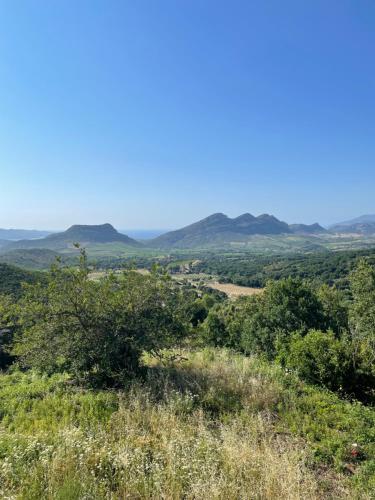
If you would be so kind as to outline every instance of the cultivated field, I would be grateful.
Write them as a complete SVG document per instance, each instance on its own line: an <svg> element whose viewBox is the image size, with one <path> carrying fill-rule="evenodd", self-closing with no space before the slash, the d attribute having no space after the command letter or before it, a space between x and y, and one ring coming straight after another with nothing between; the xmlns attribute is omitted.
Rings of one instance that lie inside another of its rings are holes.
<svg viewBox="0 0 375 500"><path fill-rule="evenodd" d="M228 283L208 282L207 285L214 289L218 290L224 293L231 298L235 298L241 296L249 296L261 293L263 289L261 288L255 288L243 286L236 285Z"/></svg>

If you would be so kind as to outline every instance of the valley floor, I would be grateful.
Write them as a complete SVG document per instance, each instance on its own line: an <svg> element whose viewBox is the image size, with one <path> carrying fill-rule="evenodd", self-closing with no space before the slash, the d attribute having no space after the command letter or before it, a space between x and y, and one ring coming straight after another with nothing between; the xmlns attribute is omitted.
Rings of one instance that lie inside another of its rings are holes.
<svg viewBox="0 0 375 500"><path fill-rule="evenodd" d="M375 411L360 405L342 401L331 393L306 386L277 367L223 350L206 350L184 353L184 360L164 367L151 358L145 361L148 366L146 380L131 383L124 391L95 391L76 387L66 376L41 377L31 372L0 375L0 497L28 499L182 499L276 499L371 498L374 485L374 445ZM355 439L366 461L351 456L351 446Z"/></svg>

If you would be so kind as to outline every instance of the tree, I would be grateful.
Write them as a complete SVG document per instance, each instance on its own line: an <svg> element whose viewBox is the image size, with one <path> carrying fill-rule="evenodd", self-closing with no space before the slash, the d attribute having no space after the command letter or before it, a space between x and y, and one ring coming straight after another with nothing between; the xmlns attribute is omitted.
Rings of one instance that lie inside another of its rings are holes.
<svg viewBox="0 0 375 500"><path fill-rule="evenodd" d="M15 361L15 356L11 355L10 352L14 334L16 322L13 314L14 312L14 299L10 296L0 295L0 370L5 369Z"/></svg>
<svg viewBox="0 0 375 500"><path fill-rule="evenodd" d="M375 270L365 259L361 259L350 277L350 282L353 301L350 311L350 328L357 355L371 372L375 375Z"/></svg>
<svg viewBox="0 0 375 500"><path fill-rule="evenodd" d="M23 364L49 373L62 370L70 372L80 379L88 379L102 385L121 383L128 376L134 375L139 370L142 351L157 352L162 348L174 346L190 331L185 312L186 306L183 293L168 277L154 273L145 276L133 271L125 271L120 277L110 273L98 281L91 280L84 251L79 269L62 269L57 266L50 273L47 286L33 285L26 287L25 292L17 307L21 332L16 338L14 353L19 355Z"/></svg>
<svg viewBox="0 0 375 500"><path fill-rule="evenodd" d="M325 284L318 289L317 296L322 306L325 326L324 330L331 330L339 337L349 331L349 310L346 296L344 292L334 287L331 287Z"/></svg>
<svg viewBox="0 0 375 500"><path fill-rule="evenodd" d="M263 294L249 298L244 313L243 332L241 341L243 350L249 353L254 352L265 353L268 358L273 359L276 353L276 339L287 337L293 332L297 331L305 335L309 329L319 329L324 327L324 314L322 305L313 289L306 283L298 279L287 278L276 282L269 282Z"/></svg>
<svg viewBox="0 0 375 500"><path fill-rule="evenodd" d="M222 304L217 304L211 308L203 325L201 330L203 343L209 345L217 347L226 347L235 349L239 349L242 329L242 324L241 309L242 305L241 300L234 302L226 302Z"/></svg>

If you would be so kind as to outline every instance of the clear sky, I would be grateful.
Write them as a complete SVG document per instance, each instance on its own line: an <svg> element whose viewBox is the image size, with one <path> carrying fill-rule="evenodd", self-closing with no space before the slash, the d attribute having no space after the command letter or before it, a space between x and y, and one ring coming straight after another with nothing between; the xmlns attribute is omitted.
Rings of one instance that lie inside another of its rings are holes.
<svg viewBox="0 0 375 500"><path fill-rule="evenodd" d="M335 222L375 210L375 0L60 0L0 0L0 227L62 229L74 223L111 223L120 228L176 228L218 211L234 217L244 212L271 213L288 222Z"/></svg>

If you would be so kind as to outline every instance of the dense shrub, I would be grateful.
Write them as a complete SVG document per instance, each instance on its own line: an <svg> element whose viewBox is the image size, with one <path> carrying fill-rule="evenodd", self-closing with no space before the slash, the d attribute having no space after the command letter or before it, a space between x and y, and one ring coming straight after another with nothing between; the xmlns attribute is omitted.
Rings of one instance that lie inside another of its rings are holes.
<svg viewBox="0 0 375 500"><path fill-rule="evenodd" d="M14 362L15 356L11 355L10 352L12 345L14 333L14 323L15 323L13 315L14 307L14 302L11 296L0 295L0 371L5 369Z"/></svg>
<svg viewBox="0 0 375 500"><path fill-rule="evenodd" d="M370 372L375 376L375 269L366 260L361 260L355 270L351 275L351 289L353 297L353 303L350 309L350 326L352 337L356 347L356 350L361 352L363 363Z"/></svg>
<svg viewBox="0 0 375 500"><path fill-rule="evenodd" d="M303 379L372 403L375 398L375 270L365 262L361 262L351 278L352 301L348 300L348 295L335 288L324 285L318 289L305 282L290 278L268 283L263 293L215 306L209 313L202 329L202 338L207 344L222 347L229 347L250 354L259 354L271 360L276 358L290 368L297 371Z"/></svg>
<svg viewBox="0 0 375 500"><path fill-rule="evenodd" d="M297 334L292 335L287 345L280 345L278 359L287 367L296 371L301 378L311 383L321 385L333 390L340 390L349 391L353 388L354 377L352 359L352 351L350 343L340 339L337 339L332 331L326 332L315 330L311 330L304 336Z"/></svg>
<svg viewBox="0 0 375 500"><path fill-rule="evenodd" d="M263 294L252 298L252 307L246 309L248 313L243 325L241 344L245 352L264 352L269 359L275 357L275 343L277 338L288 336L292 332L298 331L305 334L309 329L320 328L324 325L324 314L321 303L311 287L307 284L299 280L289 278L284 280L269 283Z"/></svg>
<svg viewBox="0 0 375 500"><path fill-rule="evenodd" d="M226 301L224 304L216 304L209 312L206 319L203 324L201 330L201 336L204 345L220 347L225 347L234 349L238 349L241 340L242 328L242 320L241 313L244 302L239 299L236 303Z"/></svg>
<svg viewBox="0 0 375 500"><path fill-rule="evenodd" d="M331 287L327 285L322 285L317 291L317 297L321 305L324 318L324 330L331 330L339 337L349 330L349 305L347 295L343 291L338 289L335 287Z"/></svg>
<svg viewBox="0 0 375 500"><path fill-rule="evenodd" d="M155 352L163 348L175 345L187 334L189 328L185 312L187 306L184 294L168 277L152 274L145 276L133 271L126 271L121 277L110 274L98 281L91 279L84 259L80 268L67 270L55 268L50 274L47 286L35 285L27 287L22 298L17 304L19 332L16 337L14 353L18 355L23 365L47 372L67 371L79 378L88 378L102 385L122 382L126 376L132 375L138 371L140 357L143 351Z"/></svg>
<svg viewBox="0 0 375 500"><path fill-rule="evenodd" d="M275 342L281 336L287 336L296 331L305 333L310 329L323 327L326 322L323 307L316 294L310 286L302 281L289 278L278 282L270 282L262 294L238 299L234 302L216 306L210 311L204 325L203 332L204 339L211 345L230 347L240 349L247 353L263 353L270 359L274 358L276 351Z"/></svg>
<svg viewBox="0 0 375 500"><path fill-rule="evenodd" d="M29 283L31 284L44 281L44 274L40 272L34 271L28 271L12 265L10 265L0 262L0 294L10 295L17 298L22 295L22 283Z"/></svg>

